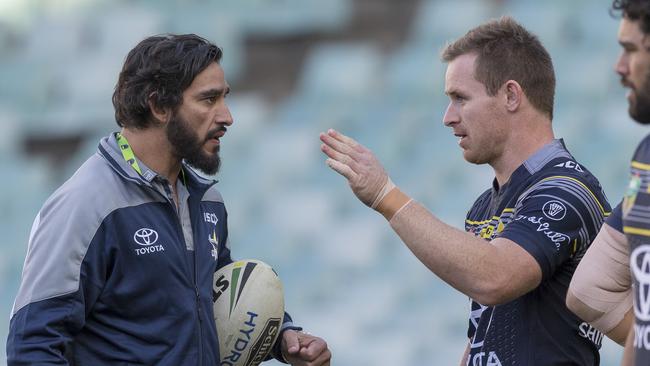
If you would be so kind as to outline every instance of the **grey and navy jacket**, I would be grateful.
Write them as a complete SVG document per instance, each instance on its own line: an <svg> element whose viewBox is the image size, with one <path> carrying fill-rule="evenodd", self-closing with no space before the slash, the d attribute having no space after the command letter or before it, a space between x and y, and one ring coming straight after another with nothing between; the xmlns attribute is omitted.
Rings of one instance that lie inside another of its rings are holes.
<svg viewBox="0 0 650 366"><path fill-rule="evenodd" d="M212 181L202 178L185 165L178 185L185 184L192 244L185 240L183 222L170 195L153 186L160 177L147 168L140 175L124 160L113 134L101 140L97 151L47 200L35 219L31 232L20 288L12 311L7 346L8 365L61 364L86 365L215 365L219 363L218 339L213 314L213 272L232 261L228 244L227 213L221 196ZM283 329L292 327L290 317L286 314Z"/></svg>

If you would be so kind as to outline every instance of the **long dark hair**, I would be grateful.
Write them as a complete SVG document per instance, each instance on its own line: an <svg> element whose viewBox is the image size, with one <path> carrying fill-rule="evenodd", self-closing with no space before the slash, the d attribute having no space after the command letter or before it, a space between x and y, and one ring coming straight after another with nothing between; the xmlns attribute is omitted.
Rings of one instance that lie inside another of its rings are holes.
<svg viewBox="0 0 650 366"><path fill-rule="evenodd" d="M169 108L174 111L182 104L182 92L189 87L196 76L213 62L219 62L222 56L222 50L218 47L203 38L193 34L176 35L172 34L165 34L146 38L131 50L126 58L118 79L112 99L117 124L122 127L131 127L141 129L149 127L151 123L149 101L157 108Z"/></svg>

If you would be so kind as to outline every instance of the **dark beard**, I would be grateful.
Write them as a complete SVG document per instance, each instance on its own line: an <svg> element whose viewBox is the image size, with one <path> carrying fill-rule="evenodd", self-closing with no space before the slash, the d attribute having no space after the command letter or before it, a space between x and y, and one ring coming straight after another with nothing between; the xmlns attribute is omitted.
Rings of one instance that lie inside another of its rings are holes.
<svg viewBox="0 0 650 366"><path fill-rule="evenodd" d="M209 132L205 140L201 141L197 135L188 125L188 123L175 113L169 122L166 130L168 139L174 149L173 153L178 157L185 160L187 164L203 172L208 175L213 175L218 172L221 164L219 153L219 146L214 154L210 155L203 151L203 145L219 131L224 128L217 128Z"/></svg>
<svg viewBox="0 0 650 366"><path fill-rule="evenodd" d="M650 124L650 71L646 76L646 78L643 84L638 91L632 90L635 97L630 103L628 112L632 118L641 124Z"/></svg>

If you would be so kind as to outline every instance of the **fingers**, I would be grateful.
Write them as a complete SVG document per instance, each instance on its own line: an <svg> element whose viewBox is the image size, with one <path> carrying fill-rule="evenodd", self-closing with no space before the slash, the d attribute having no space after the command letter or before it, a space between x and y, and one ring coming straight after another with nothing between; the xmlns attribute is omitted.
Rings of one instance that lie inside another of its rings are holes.
<svg viewBox="0 0 650 366"><path fill-rule="evenodd" d="M343 154L350 155L355 153L361 145L353 139L347 136L342 134L335 130L330 129L325 133L320 133L321 141Z"/></svg>
<svg viewBox="0 0 650 366"><path fill-rule="evenodd" d="M299 335L297 331L291 330L286 330L283 334L282 342L284 347L289 354L297 354L300 350L300 344Z"/></svg>
<svg viewBox="0 0 650 366"><path fill-rule="evenodd" d="M333 159L327 159L326 164L332 169L342 175L347 179L349 180L353 180L354 179L356 174L355 173L349 166Z"/></svg>
<svg viewBox="0 0 650 366"><path fill-rule="evenodd" d="M328 366L330 365L331 357L331 352L327 349L324 350L324 351L319 354L316 358L306 363L305 365L312 366Z"/></svg>
<svg viewBox="0 0 650 366"><path fill-rule="evenodd" d="M300 366L326 366L330 364L331 357L331 353L328 348L327 344L323 339L307 334L301 333L297 333L300 345L300 349L298 353L288 355L287 360L291 365Z"/></svg>
<svg viewBox="0 0 650 366"><path fill-rule="evenodd" d="M300 354L303 360L313 361L319 358L325 351L329 352L327 348L327 343L322 339L317 337L306 335L302 335L301 341L300 339L301 345Z"/></svg>
<svg viewBox="0 0 650 366"><path fill-rule="evenodd" d="M338 162L347 166L353 171L355 171L355 166L356 164L353 158L348 155L339 152L329 146L325 144L321 144L321 151L327 155L330 159L327 160L332 160Z"/></svg>
<svg viewBox="0 0 650 366"><path fill-rule="evenodd" d="M357 173L359 168L358 160L364 160L364 153L366 153L366 149L361 145L351 138L342 134L335 130L330 129L325 133L320 133L320 139L323 143L321 146L321 151L327 155L331 159L339 162L348 166L353 172ZM333 168L328 161L328 165L335 170L348 178L348 176Z"/></svg>
<svg viewBox="0 0 650 366"><path fill-rule="evenodd" d="M337 172L347 178L350 187L359 200L368 206L373 204L385 185L388 177L382 165L372 152L351 138L344 135L334 130L330 129L325 133L320 133L320 139L323 143L320 148L329 158L325 161L329 167Z"/></svg>

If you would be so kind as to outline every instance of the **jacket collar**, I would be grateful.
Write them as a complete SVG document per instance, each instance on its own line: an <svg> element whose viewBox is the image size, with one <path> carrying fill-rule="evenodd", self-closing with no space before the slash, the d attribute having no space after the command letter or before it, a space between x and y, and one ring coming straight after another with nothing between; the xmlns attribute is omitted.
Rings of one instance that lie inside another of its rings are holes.
<svg viewBox="0 0 650 366"><path fill-rule="evenodd" d="M137 161L142 173L140 174L128 164L122 155L117 142L116 133L113 133L101 139L98 148L98 154L105 159L116 172L124 178L135 183L151 187L151 182L160 175L150 168L136 157ZM216 181L202 177L196 172L183 160L181 168L188 190L192 187L204 191L216 183Z"/></svg>

